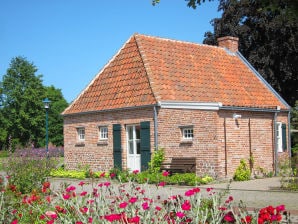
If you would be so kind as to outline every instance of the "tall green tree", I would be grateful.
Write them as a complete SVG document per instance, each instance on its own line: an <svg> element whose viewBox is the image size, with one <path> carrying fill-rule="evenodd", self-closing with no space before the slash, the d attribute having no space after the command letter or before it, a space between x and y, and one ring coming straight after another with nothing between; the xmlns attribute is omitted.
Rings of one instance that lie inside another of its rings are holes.
<svg viewBox="0 0 298 224"><path fill-rule="evenodd" d="M298 48L297 40L298 36L297 16L296 12L297 3L292 3L292 1L269 1L265 0L261 1L247 0L220 0L219 9L223 11L222 17L213 19L214 33L206 32L204 43L213 45L217 44L215 40L219 37L230 35L239 37L239 50L257 70L270 84L289 104L293 106L298 98L298 80L297 76L298 70L297 64L298 64L297 52Z"/></svg>
<svg viewBox="0 0 298 224"><path fill-rule="evenodd" d="M46 97L50 99L51 101L49 111L49 141L53 144L58 146L62 146L64 144L63 139L63 118L61 114L68 105L67 101L64 98L60 89L57 89L53 86L49 86L51 87L46 87Z"/></svg>
<svg viewBox="0 0 298 224"><path fill-rule="evenodd" d="M41 124L44 119L42 111L42 98L44 94L44 88L42 84L41 75L36 76L37 69L34 64L29 62L23 57L16 57L11 60L10 66L7 70L6 74L3 76L3 80L1 84L2 94L2 114L5 120L6 125L5 128L7 133L6 142L12 141L12 144L17 145L24 146L31 141L36 142L42 137L43 133Z"/></svg>

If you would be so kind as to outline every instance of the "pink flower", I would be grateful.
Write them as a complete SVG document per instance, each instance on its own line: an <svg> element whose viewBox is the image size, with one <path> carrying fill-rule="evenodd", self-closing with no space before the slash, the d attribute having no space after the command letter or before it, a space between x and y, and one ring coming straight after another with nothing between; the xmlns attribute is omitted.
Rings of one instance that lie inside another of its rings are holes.
<svg viewBox="0 0 298 224"><path fill-rule="evenodd" d="M76 221L78 222L75 222L75 224L82 224L84 223L80 221Z"/></svg>
<svg viewBox="0 0 298 224"><path fill-rule="evenodd" d="M127 202L123 202L119 204L120 209L121 208L125 208L128 204Z"/></svg>
<svg viewBox="0 0 298 224"><path fill-rule="evenodd" d="M227 213L224 217L224 220L228 222L235 222L235 220L234 216L232 212Z"/></svg>
<svg viewBox="0 0 298 224"><path fill-rule="evenodd" d="M280 205L276 207L277 212L281 212L285 210L285 205Z"/></svg>
<svg viewBox="0 0 298 224"><path fill-rule="evenodd" d="M70 192L76 190L76 187L74 186L70 186L66 188L66 192Z"/></svg>
<svg viewBox="0 0 298 224"><path fill-rule="evenodd" d="M181 206L182 210L186 211L191 209L191 205L189 201L187 200L185 200L183 204Z"/></svg>
<svg viewBox="0 0 298 224"><path fill-rule="evenodd" d="M190 190L189 190L185 192L185 196L191 196L195 194L195 193L192 189Z"/></svg>
<svg viewBox="0 0 298 224"><path fill-rule="evenodd" d="M148 210L149 208L148 202L144 202L142 205L142 206L144 210Z"/></svg>
<svg viewBox="0 0 298 224"><path fill-rule="evenodd" d="M18 222L18 220L16 219L12 221L11 224L17 224Z"/></svg>
<svg viewBox="0 0 298 224"><path fill-rule="evenodd" d="M115 173L111 173L110 176L110 178L113 178L117 175Z"/></svg>
<svg viewBox="0 0 298 224"><path fill-rule="evenodd" d="M163 187L166 185L166 182L161 182L157 185Z"/></svg>
<svg viewBox="0 0 298 224"><path fill-rule="evenodd" d="M84 196L88 193L85 191L84 191L80 193L80 196Z"/></svg>
<svg viewBox="0 0 298 224"><path fill-rule="evenodd" d="M63 194L63 198L64 200L68 200L71 196L72 195L67 194Z"/></svg>
<svg viewBox="0 0 298 224"><path fill-rule="evenodd" d="M111 214L109 215L105 215L104 218L109 221L111 222L115 221L119 221L121 218L121 214Z"/></svg>
<svg viewBox="0 0 298 224"><path fill-rule="evenodd" d="M164 176L169 176L169 172L167 171L165 171L161 174Z"/></svg>
<svg viewBox="0 0 298 224"><path fill-rule="evenodd" d="M157 206L154 208L158 211L162 210L161 209L161 207Z"/></svg>
<svg viewBox="0 0 298 224"><path fill-rule="evenodd" d="M181 212L177 212L176 215L177 217L182 218L186 215L185 214Z"/></svg>
<svg viewBox="0 0 298 224"><path fill-rule="evenodd" d="M58 217L56 213L57 212L51 211L47 211L46 210L45 215L51 218L52 219L56 219Z"/></svg>
<svg viewBox="0 0 298 224"><path fill-rule="evenodd" d="M86 183L82 181L80 182L79 183L79 184L77 185L82 186Z"/></svg>
<svg viewBox="0 0 298 224"><path fill-rule="evenodd" d="M208 192L212 191L213 189L214 188L209 188L209 187L205 190Z"/></svg>
<svg viewBox="0 0 298 224"><path fill-rule="evenodd" d="M133 174L138 174L139 172L139 170L135 170L134 169Z"/></svg>
<svg viewBox="0 0 298 224"><path fill-rule="evenodd" d="M93 218L91 217L88 218L88 223L92 223L93 222Z"/></svg>
<svg viewBox="0 0 298 224"><path fill-rule="evenodd" d="M109 182L105 182L104 185L105 186L107 187L111 185L111 183Z"/></svg>
<svg viewBox="0 0 298 224"><path fill-rule="evenodd" d="M131 197L129 200L129 202L133 204L134 203L137 201L137 197Z"/></svg>
<svg viewBox="0 0 298 224"><path fill-rule="evenodd" d="M134 216L136 217L128 218L128 223L132 223L139 224L140 221L140 217L138 216Z"/></svg>

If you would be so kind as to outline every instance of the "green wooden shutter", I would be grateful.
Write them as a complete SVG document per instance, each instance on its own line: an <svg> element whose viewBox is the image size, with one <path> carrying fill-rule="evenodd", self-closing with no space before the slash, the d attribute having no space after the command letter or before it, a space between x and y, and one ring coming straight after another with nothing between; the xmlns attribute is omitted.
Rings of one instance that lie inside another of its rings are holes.
<svg viewBox="0 0 298 224"><path fill-rule="evenodd" d="M283 151L286 151L287 149L287 138L286 125L284 122L282 125L282 147Z"/></svg>
<svg viewBox="0 0 298 224"><path fill-rule="evenodd" d="M113 151L114 163L114 167L119 169L122 170L122 156L121 139L121 125L119 124L113 124Z"/></svg>
<svg viewBox="0 0 298 224"><path fill-rule="evenodd" d="M141 129L140 136L141 140L140 140L141 158L141 170L143 171L148 169L148 164L150 161L151 157L151 153L150 148L151 148L150 143L150 122L148 121L144 122L141 122Z"/></svg>

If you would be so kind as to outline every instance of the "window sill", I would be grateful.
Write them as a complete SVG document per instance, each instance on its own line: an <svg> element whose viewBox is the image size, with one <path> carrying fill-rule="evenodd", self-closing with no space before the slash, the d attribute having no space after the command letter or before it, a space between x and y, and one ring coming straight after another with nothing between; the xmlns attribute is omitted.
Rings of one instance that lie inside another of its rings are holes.
<svg viewBox="0 0 298 224"><path fill-rule="evenodd" d="M84 147L85 145L85 143L83 142L77 142L75 145L75 147Z"/></svg>
<svg viewBox="0 0 298 224"><path fill-rule="evenodd" d="M180 142L180 144L193 144L193 140L191 139L182 139Z"/></svg>
<svg viewBox="0 0 298 224"><path fill-rule="evenodd" d="M108 140L100 140L97 142L97 146L108 145Z"/></svg>

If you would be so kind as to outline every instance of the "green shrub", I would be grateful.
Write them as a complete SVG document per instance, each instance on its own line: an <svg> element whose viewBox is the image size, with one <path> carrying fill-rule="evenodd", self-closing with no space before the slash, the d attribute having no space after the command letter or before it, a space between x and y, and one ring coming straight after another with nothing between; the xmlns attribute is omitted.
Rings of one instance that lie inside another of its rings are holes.
<svg viewBox="0 0 298 224"><path fill-rule="evenodd" d="M249 180L251 175L251 174L250 170L247 164L244 159L242 159L240 160L240 164L237 168L234 175L233 179L237 181L242 181Z"/></svg>
<svg viewBox="0 0 298 224"><path fill-rule="evenodd" d="M151 173L155 173L160 171L160 169L161 165L165 158L165 154L164 149L160 148L161 149L156 150L153 152L151 160L148 165L149 165L149 172Z"/></svg>
<svg viewBox="0 0 298 224"><path fill-rule="evenodd" d="M16 157L12 154L4 168L4 169L9 177L9 184L16 186L17 190L23 193L29 193L35 190L40 188L42 184L50 174L50 170L54 168L57 165L58 161L54 158L47 159L45 158L20 157Z"/></svg>

